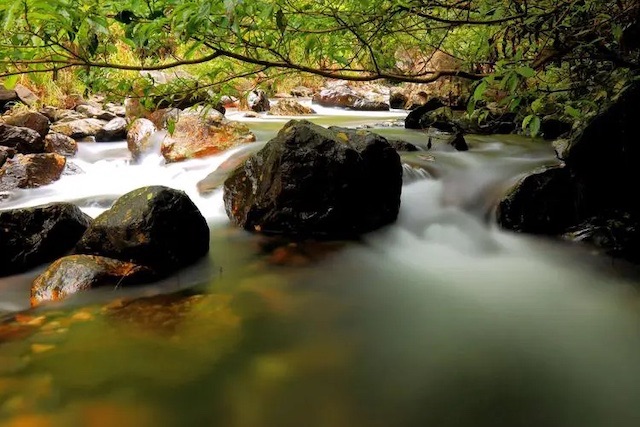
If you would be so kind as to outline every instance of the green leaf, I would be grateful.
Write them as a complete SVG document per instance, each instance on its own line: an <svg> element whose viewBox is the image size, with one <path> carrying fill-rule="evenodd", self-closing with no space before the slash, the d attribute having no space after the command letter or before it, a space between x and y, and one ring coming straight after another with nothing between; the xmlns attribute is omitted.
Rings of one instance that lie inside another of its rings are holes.
<svg viewBox="0 0 640 427"><path fill-rule="evenodd" d="M280 32L284 34L287 24L286 19L284 14L282 10L278 9L276 13L276 25Z"/></svg>
<svg viewBox="0 0 640 427"><path fill-rule="evenodd" d="M476 102L478 102L474 99L470 99L467 106L467 113L470 117L472 115L476 107Z"/></svg>
<svg viewBox="0 0 640 427"><path fill-rule="evenodd" d="M175 131L176 124L176 120L172 118L169 118L167 121L167 130L170 135L173 135Z"/></svg>
<svg viewBox="0 0 640 427"><path fill-rule="evenodd" d="M528 78L534 77L536 73L534 69L524 66L526 67L520 67L516 69L516 72L523 77Z"/></svg>
<svg viewBox="0 0 640 427"><path fill-rule="evenodd" d="M581 116L581 112L577 109L571 106L567 105L566 105L564 109L565 114L566 114L574 118L580 118Z"/></svg>
<svg viewBox="0 0 640 427"><path fill-rule="evenodd" d="M486 81L482 81L475 89L474 91L473 98L476 102L482 99L485 92L488 86L487 82Z"/></svg>
<svg viewBox="0 0 640 427"><path fill-rule="evenodd" d="M272 16L274 8L274 5L270 4L265 6L264 7L259 16L260 20L266 20Z"/></svg>
<svg viewBox="0 0 640 427"><path fill-rule="evenodd" d="M539 113L544 107L544 102L543 98L536 98L531 104L531 110L535 113Z"/></svg>
<svg viewBox="0 0 640 427"><path fill-rule="evenodd" d="M4 85L5 89L10 90L14 89L18 81L19 77L18 75L12 75L14 76L9 76L5 78L4 79Z"/></svg>
<svg viewBox="0 0 640 427"><path fill-rule="evenodd" d="M531 136L533 137L537 136L540 130L541 122L540 118L536 115L532 114L527 116L523 119L522 126L522 130L528 130Z"/></svg>

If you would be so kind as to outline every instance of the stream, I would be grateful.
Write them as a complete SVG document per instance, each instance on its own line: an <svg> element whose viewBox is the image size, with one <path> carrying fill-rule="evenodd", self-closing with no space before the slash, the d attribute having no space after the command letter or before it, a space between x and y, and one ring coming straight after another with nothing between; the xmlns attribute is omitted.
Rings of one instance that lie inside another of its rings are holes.
<svg viewBox="0 0 640 427"><path fill-rule="evenodd" d="M137 288L93 291L33 310L28 310L30 283L45 267L0 280L0 426L76 426L375 427L439 426L636 427L640 424L640 299L638 295L640 276L636 268L595 253L589 248L559 240L519 235L497 229L493 219L495 203L516 179L531 170L556 163L551 144L513 135L467 136L470 152L441 149L402 154L406 176L398 222L351 242L292 242L255 235L231 227L224 211L221 189L200 196L196 185L238 149L213 157L165 165L159 155L150 155L139 165L130 164L126 142L82 144L73 163L85 173L66 176L47 187L18 191L0 203L0 210L70 200L94 218L123 193L147 185L164 185L184 190L201 210L211 228L211 251L207 258L161 282ZM372 131L427 147L425 133L377 124L404 118L404 112L363 113L320 108L313 121L323 125L373 126ZM232 111L228 118L247 121L261 146L285 124L286 118L247 119Z"/></svg>

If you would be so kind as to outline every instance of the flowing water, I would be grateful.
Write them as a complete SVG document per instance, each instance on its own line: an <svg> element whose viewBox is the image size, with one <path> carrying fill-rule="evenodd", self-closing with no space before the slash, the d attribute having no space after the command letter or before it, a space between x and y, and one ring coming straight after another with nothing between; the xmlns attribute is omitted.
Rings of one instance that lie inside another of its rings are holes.
<svg viewBox="0 0 640 427"><path fill-rule="evenodd" d="M149 156L141 165L130 165L125 143L83 144L74 163L85 173L67 176L47 187L17 192L0 204L1 209L70 200L95 217L121 194L144 185L161 184L185 190L206 216L211 229L211 251L209 257L163 282L135 289L97 290L36 310L27 310L30 282L43 268L0 280L0 310L6 319L0 326L0 424L12 426L308 426L337 427L490 426L575 427L640 425L640 352L638 280L634 269L568 243L507 233L492 226L492 207L508 186L523 173L555 162L550 145L514 136L469 136L470 152L441 150L404 154L406 180L398 222L353 242L292 242L252 235L230 226L223 209L220 189L201 197L196 184L232 154L164 166L158 156ZM359 114L322 108L316 122L327 125L359 126L402 117L400 113ZM283 118L246 119L263 145L284 123ZM375 131L426 146L426 134L386 126Z"/></svg>

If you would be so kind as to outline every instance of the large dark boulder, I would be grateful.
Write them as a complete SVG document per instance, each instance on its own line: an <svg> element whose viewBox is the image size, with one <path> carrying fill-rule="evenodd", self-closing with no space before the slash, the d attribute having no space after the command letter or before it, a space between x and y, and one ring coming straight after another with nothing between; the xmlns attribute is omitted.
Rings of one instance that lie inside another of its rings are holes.
<svg viewBox="0 0 640 427"><path fill-rule="evenodd" d="M542 117L540 131L544 139L549 140L554 140L564 136L568 135L572 128L573 123L569 121L553 115L550 115Z"/></svg>
<svg viewBox="0 0 640 427"><path fill-rule="evenodd" d="M629 190L640 186L640 169L638 165L640 158L640 144L638 144L638 124L640 120L640 82L635 82L617 96L611 104L600 113L577 129L570 139L569 145L561 157L579 180L584 192L583 208L587 211L584 215L589 216L595 211L602 208L624 210L639 210L636 198L630 195Z"/></svg>
<svg viewBox="0 0 640 427"><path fill-rule="evenodd" d="M579 225L571 227L564 235L564 237L574 241L586 242L602 249L610 255L623 258L636 263L640 262L640 218L637 214L633 214L628 212L610 211L584 220Z"/></svg>
<svg viewBox="0 0 640 427"><path fill-rule="evenodd" d="M397 151L404 152L411 152L420 151L420 149L414 144L404 140L398 139L387 139L388 143Z"/></svg>
<svg viewBox="0 0 640 427"><path fill-rule="evenodd" d="M14 148L20 153L41 153L44 149L44 144L43 137L36 131L30 128L14 126L6 124L0 123L0 145L7 147Z"/></svg>
<svg viewBox="0 0 640 427"><path fill-rule="evenodd" d="M408 152L421 151L418 147L410 142L399 139L395 139L385 138L391 147L397 151L404 152ZM347 135L349 139L367 134L369 131L358 129L349 128L336 126L330 126L328 129L334 132L339 133L343 133Z"/></svg>
<svg viewBox="0 0 640 427"><path fill-rule="evenodd" d="M298 121L292 120L283 127L275 138L268 142L263 149L251 157L224 182L224 199L226 211L232 222L248 230L290 236L330 238L353 236L370 231L395 221L399 211L402 180L402 169L399 156L383 137L366 131L342 132L327 129L304 120Z"/></svg>
<svg viewBox="0 0 640 427"><path fill-rule="evenodd" d="M446 142L457 151L468 151L469 147L467 142L462 132L457 132L451 139Z"/></svg>
<svg viewBox="0 0 640 427"><path fill-rule="evenodd" d="M91 222L91 218L81 212L77 206L66 203L58 203L39 207L9 210L0 212L0 276L19 273L55 259L70 251L81 237Z"/></svg>
<svg viewBox="0 0 640 427"><path fill-rule="evenodd" d="M513 189L501 203L498 212L498 220L504 227L519 231L550 234L562 234L596 244L613 255L622 255L631 259L640 245L640 236L637 225L640 214L640 205L630 190L640 186L640 169L636 166L640 160L640 149L637 138L637 124L640 117L640 81L631 84L597 115L576 130L566 143L558 144L558 156L566 163L564 167L529 176Z"/></svg>
<svg viewBox="0 0 640 427"><path fill-rule="evenodd" d="M116 288L149 282L155 278L153 272L146 267L127 262L98 256L86 255L72 255L57 259L48 269L35 279L31 286L31 306L36 306L44 302L61 300L75 293L99 287L107 287Z"/></svg>
<svg viewBox="0 0 640 427"><path fill-rule="evenodd" d="M159 274L169 274L195 261L205 255L209 248L209 229L206 221L191 200L184 192L161 186L152 186L138 189L126 194L118 199L111 208L97 217L76 246L76 253L103 256L150 267Z"/></svg>
<svg viewBox="0 0 640 427"><path fill-rule="evenodd" d="M576 197L574 184L568 168L554 167L530 175L521 180L514 188L498 205L497 215L499 224L503 227L515 231L538 234L557 234L562 232L577 221L577 214L575 202Z"/></svg>
<svg viewBox="0 0 640 427"><path fill-rule="evenodd" d="M203 179L197 183L197 188L200 194L208 194L222 186L231 173L243 164L250 157L258 151L258 148L253 144L240 148L236 151L223 162L212 172Z"/></svg>

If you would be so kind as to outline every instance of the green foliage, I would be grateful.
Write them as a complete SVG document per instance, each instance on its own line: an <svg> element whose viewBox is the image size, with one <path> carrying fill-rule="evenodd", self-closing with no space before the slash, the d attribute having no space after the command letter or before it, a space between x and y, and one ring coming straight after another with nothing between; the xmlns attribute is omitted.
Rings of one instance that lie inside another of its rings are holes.
<svg viewBox="0 0 640 427"><path fill-rule="evenodd" d="M640 16L640 7L635 0L471 0L463 2L456 0L272 0L258 1L238 0L18 0L0 2L0 76L7 87L15 83L15 74L46 73L56 79L60 72L71 70L90 89L119 96L132 94L156 100L165 98L169 92L198 97L229 90L234 79L261 76L254 84L281 76L283 72L309 73L321 76L363 81L381 79L427 83L451 75L479 81L468 104L471 111L484 101L496 101L508 109L525 109L527 114L540 115L534 110L536 99L549 98L562 105L560 113L576 118L597 106L602 96L610 97L616 84L626 81L638 71L640 60L638 44L631 36ZM161 85L136 73L140 70L162 69L181 66L193 77ZM535 119L529 118L526 126L535 128ZM444 51L447 61L437 57Z"/></svg>
<svg viewBox="0 0 640 427"><path fill-rule="evenodd" d="M530 114L523 119L522 126L523 131L528 131L532 137L537 136L540 130L541 124L541 120L538 115Z"/></svg>

